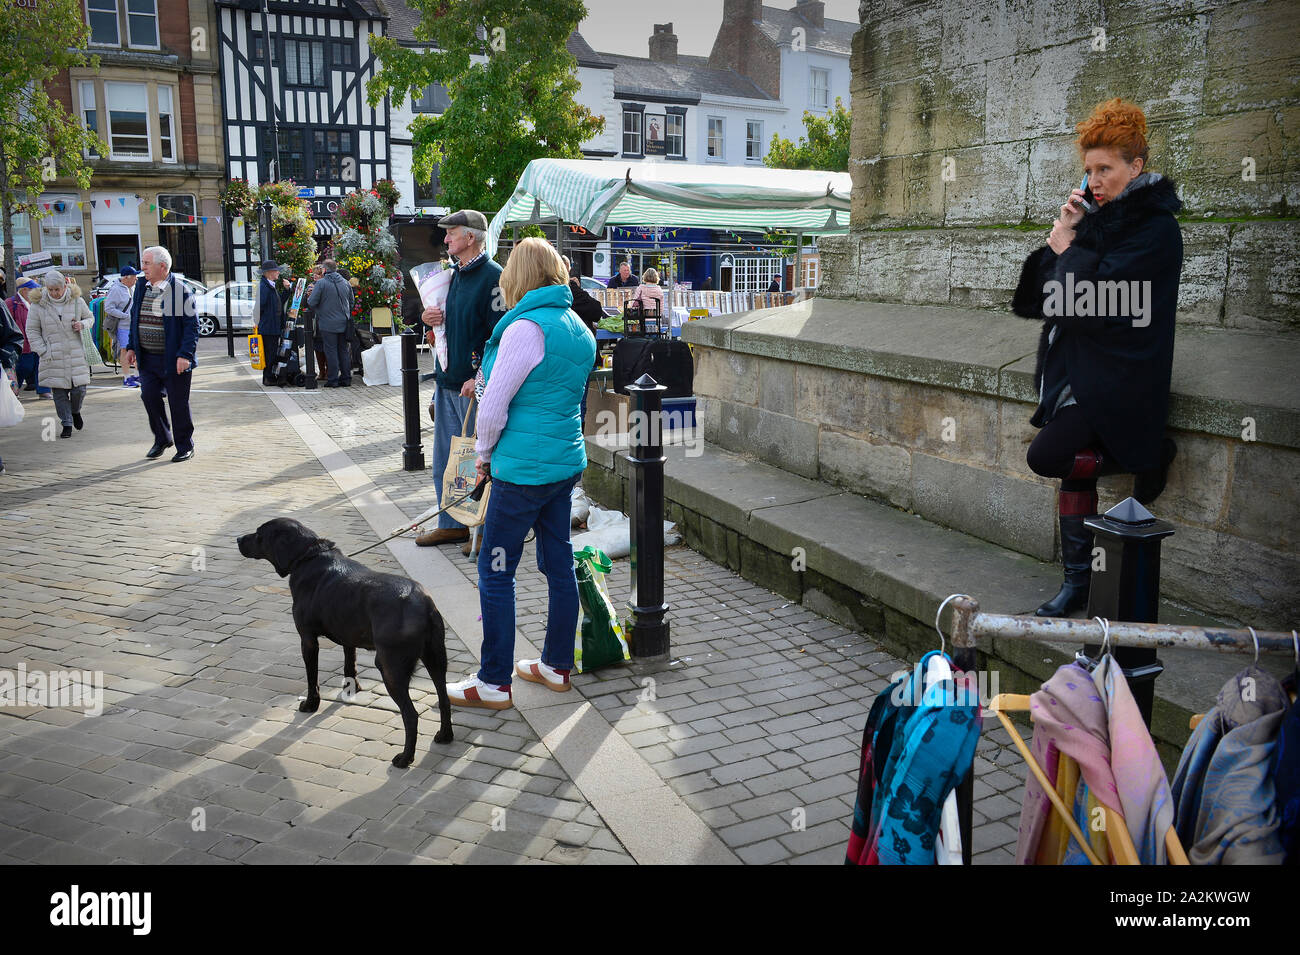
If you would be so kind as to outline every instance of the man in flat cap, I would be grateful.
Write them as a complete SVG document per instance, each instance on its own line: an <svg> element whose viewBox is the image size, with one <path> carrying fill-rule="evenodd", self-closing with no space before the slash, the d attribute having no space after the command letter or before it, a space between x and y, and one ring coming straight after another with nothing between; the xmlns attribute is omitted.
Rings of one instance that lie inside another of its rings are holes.
<svg viewBox="0 0 1300 955"><path fill-rule="evenodd" d="M450 284L444 310L430 307L422 312L422 321L429 327L445 325L448 358L447 367L436 370L434 394L434 444L432 458L432 476L440 505L443 476L450 453L451 437L459 434L471 403L478 361L496 324L506 310L498 282L503 268L489 258L484 250L488 223L481 212L463 209L440 220L437 224L445 230L447 248L452 258L455 274ZM468 541L468 529L444 513L439 515L437 528L418 537L417 545L426 546ZM476 415L469 415L468 433L474 434Z"/></svg>

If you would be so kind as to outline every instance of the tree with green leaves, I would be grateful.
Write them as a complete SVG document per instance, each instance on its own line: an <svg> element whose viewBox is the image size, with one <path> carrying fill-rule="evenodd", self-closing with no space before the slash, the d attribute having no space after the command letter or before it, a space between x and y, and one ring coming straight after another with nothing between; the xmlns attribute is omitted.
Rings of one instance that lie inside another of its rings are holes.
<svg viewBox="0 0 1300 955"><path fill-rule="evenodd" d="M5 66L0 75L0 228L3 232L3 259L11 276L14 272L13 222L16 215L27 214L35 221L49 214L38 200L47 184L61 178L73 180L82 189L90 188L92 169L82 154L89 149L106 156L108 147L69 113L63 104L48 95L47 88L62 70L89 65L97 70L99 61L83 52L90 44L82 0L41 0L31 5L5 0L0 16L0 49L5 50Z"/></svg>
<svg viewBox="0 0 1300 955"><path fill-rule="evenodd" d="M822 116L805 110L803 117L806 135L796 144L775 134L763 161L770 168L848 171L851 114L837 96L834 108Z"/></svg>
<svg viewBox="0 0 1300 955"><path fill-rule="evenodd" d="M566 40L587 13L580 0L441 0L410 0L410 5L423 14L415 39L435 44L427 53L401 46L388 37L377 37L371 42L383 65L368 86L368 99L373 106L388 94L395 103L420 95L431 82L446 87L451 104L441 115L418 114L412 123L416 181L429 181L436 163L439 169L439 203L453 209L474 208L491 217L508 199L528 162L536 158L582 158L581 144L603 130L605 121L574 101L577 90L576 61L566 48Z"/></svg>

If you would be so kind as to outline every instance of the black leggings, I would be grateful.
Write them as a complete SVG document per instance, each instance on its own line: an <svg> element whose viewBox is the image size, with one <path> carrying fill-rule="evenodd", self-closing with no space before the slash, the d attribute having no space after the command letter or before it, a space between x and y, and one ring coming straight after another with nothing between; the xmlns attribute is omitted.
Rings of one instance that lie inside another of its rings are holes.
<svg viewBox="0 0 1300 955"><path fill-rule="evenodd" d="M1101 474L1117 473L1113 468L1113 459L1103 447L1099 436L1088 421L1078 405L1069 405L1057 412L1051 421L1040 430L1028 449L1027 462L1032 471L1042 476L1062 479L1061 490L1066 491L1089 491L1095 489L1097 475L1085 478L1069 478L1074 467L1077 453L1089 448L1100 450L1104 460L1111 468L1103 467Z"/></svg>

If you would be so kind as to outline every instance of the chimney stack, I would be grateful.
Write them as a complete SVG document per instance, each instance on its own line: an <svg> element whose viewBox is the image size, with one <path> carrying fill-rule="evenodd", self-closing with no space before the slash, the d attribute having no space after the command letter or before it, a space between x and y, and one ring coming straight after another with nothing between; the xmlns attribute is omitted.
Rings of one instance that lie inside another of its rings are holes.
<svg viewBox="0 0 1300 955"><path fill-rule="evenodd" d="M797 0L797 4L793 11L812 26L819 29L824 28L824 3L820 0Z"/></svg>
<svg viewBox="0 0 1300 955"><path fill-rule="evenodd" d="M654 61L672 64L677 64L678 48L678 38L674 32L672 23L665 24L654 24L652 35L649 40L649 58Z"/></svg>

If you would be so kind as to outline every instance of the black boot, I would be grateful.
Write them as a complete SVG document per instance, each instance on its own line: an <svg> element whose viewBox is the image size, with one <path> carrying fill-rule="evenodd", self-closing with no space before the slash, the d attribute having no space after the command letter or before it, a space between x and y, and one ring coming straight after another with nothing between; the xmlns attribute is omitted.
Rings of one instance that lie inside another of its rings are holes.
<svg viewBox="0 0 1300 955"><path fill-rule="evenodd" d="M1096 492L1061 491L1059 497L1058 516L1061 536L1064 571L1064 581L1058 594L1035 610L1036 617L1064 617L1086 606L1090 587L1092 552L1094 540L1093 531L1084 525L1085 518L1096 513Z"/></svg>
<svg viewBox="0 0 1300 955"><path fill-rule="evenodd" d="M1154 501L1162 492L1166 486L1169 468L1178 451L1175 442L1169 438L1165 438L1162 443L1162 464L1159 468L1137 474L1134 481L1133 496L1139 503L1146 505Z"/></svg>

